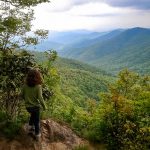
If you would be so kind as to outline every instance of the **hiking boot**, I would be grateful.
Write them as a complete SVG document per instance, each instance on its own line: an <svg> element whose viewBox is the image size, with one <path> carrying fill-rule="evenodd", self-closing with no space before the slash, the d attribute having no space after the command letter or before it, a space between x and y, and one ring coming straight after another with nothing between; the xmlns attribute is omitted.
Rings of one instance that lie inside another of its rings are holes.
<svg viewBox="0 0 150 150"><path fill-rule="evenodd" d="M40 141L41 137L41 133L37 134L35 134L35 139L36 141Z"/></svg>
<svg viewBox="0 0 150 150"><path fill-rule="evenodd" d="M29 124L28 129L28 133L30 134L34 134L35 129L34 126L30 126Z"/></svg>

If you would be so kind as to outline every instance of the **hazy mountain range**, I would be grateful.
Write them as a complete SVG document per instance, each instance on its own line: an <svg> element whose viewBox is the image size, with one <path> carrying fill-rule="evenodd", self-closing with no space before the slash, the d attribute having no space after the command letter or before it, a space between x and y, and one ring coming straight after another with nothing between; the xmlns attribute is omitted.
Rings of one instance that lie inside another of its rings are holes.
<svg viewBox="0 0 150 150"><path fill-rule="evenodd" d="M127 67L142 73L150 73L150 29L142 28L136 27L138 28L125 29L121 29L115 30L108 32L93 32L84 30L80 30L67 32L50 32L48 40L37 46L38 51L39 50L56 49L59 55L63 57L75 59L96 66L109 72L116 72L123 68Z"/></svg>

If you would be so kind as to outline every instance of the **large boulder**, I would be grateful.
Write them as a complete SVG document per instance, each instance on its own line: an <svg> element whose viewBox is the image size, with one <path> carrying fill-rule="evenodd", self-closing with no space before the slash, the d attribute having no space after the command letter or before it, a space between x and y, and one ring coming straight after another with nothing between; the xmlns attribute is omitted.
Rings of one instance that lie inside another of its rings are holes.
<svg viewBox="0 0 150 150"><path fill-rule="evenodd" d="M41 131L42 137L41 135L41 140L38 142L33 138L27 134L26 125L21 129L21 134L16 137L15 139L11 140L5 139L7 138L0 138L0 150L71 150L77 147L85 145L88 145L88 142L84 140L75 134L66 124L58 123L55 121L51 119L47 120L45 120L41 121Z"/></svg>

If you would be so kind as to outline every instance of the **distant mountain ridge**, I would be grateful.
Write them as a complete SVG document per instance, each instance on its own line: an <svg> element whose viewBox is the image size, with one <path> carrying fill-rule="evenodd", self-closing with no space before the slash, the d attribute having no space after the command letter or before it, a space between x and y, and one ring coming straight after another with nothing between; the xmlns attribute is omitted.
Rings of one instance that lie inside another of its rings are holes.
<svg viewBox="0 0 150 150"><path fill-rule="evenodd" d="M90 64L111 72L115 73L119 71L120 69L127 68L135 70L141 73L150 73L150 58L149 60L150 54L150 29L141 28L137 27L138 28L133 28L125 30L119 30L113 31L97 38L90 40L87 43L82 46L78 48L65 47L62 51L61 55L64 57L76 59Z"/></svg>
<svg viewBox="0 0 150 150"><path fill-rule="evenodd" d="M90 64L112 73L116 73L120 70L127 67L127 68L135 70L141 73L150 73L150 58L149 60L150 54L150 29L137 27L136 28L126 29L119 29L108 32L94 32L82 30L63 32L50 33L48 40L37 46L37 49L56 49L59 55L63 57L74 59Z"/></svg>
<svg viewBox="0 0 150 150"><path fill-rule="evenodd" d="M49 31L49 35L47 40L45 40L41 43L35 46L36 47L32 47L28 48L31 50L35 49L39 51L44 51L50 49L57 49L55 50L60 51L64 48L62 47L65 47L75 43L82 41L80 40L85 40L95 38L102 34L105 34L105 32L99 33L100 32L95 32L84 30L75 30L71 31L67 31L61 32L53 31Z"/></svg>

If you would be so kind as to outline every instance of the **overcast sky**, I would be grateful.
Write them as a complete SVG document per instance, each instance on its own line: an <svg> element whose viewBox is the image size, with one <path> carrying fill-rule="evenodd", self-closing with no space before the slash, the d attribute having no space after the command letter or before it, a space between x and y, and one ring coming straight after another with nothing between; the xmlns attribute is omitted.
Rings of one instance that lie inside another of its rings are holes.
<svg viewBox="0 0 150 150"><path fill-rule="evenodd" d="M150 0L51 0L51 3L47 3L39 5L35 8L35 14L36 20L32 23L34 24L34 28L41 28L51 30L61 31L72 30L82 29L99 31L103 31L120 28L141 27L145 27L150 28Z"/></svg>

